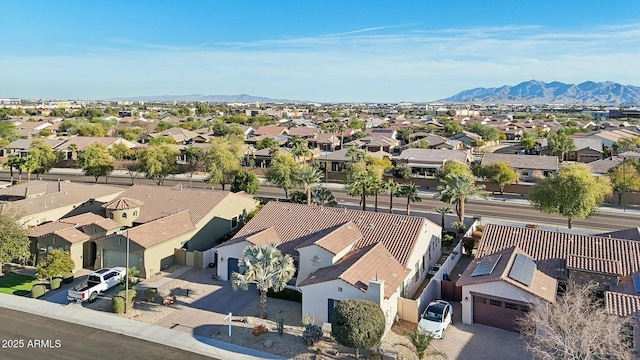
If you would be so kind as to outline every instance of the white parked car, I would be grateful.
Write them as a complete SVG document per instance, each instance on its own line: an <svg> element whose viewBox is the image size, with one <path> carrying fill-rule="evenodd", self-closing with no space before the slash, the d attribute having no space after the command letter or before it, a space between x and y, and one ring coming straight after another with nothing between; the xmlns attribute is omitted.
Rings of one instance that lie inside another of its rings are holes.
<svg viewBox="0 0 640 360"><path fill-rule="evenodd" d="M444 338L444 333L446 329L452 321L453 308L451 304L443 300L435 300L430 303L422 314L418 324L419 329L431 335L436 339L440 339Z"/></svg>

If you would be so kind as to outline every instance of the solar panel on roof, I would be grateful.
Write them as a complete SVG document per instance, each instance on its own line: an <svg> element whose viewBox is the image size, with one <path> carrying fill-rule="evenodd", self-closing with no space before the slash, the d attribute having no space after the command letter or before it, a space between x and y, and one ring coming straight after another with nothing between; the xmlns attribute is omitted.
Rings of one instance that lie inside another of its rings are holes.
<svg viewBox="0 0 640 360"><path fill-rule="evenodd" d="M632 278L635 290L638 293L640 293L640 275L633 275Z"/></svg>
<svg viewBox="0 0 640 360"><path fill-rule="evenodd" d="M479 263L474 270L471 275L473 277L478 276L487 275L491 274L500 258L501 258L502 254L497 255L489 256L484 257Z"/></svg>
<svg viewBox="0 0 640 360"><path fill-rule="evenodd" d="M517 253L508 277L527 286L531 286L536 268L536 264L534 260L524 255Z"/></svg>

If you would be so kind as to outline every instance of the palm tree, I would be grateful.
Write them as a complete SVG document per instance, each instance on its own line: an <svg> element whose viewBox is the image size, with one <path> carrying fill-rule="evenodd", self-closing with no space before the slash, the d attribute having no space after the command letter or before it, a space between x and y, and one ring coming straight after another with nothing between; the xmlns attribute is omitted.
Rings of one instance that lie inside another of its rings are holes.
<svg viewBox="0 0 640 360"><path fill-rule="evenodd" d="M409 183L401 186L399 190L396 194L397 197L407 197L407 202L406 207L407 215L410 215L410 202L421 202L421 198L418 196L419 194L417 186L413 183Z"/></svg>
<svg viewBox="0 0 640 360"><path fill-rule="evenodd" d="M306 159L311 153L305 140L301 138L294 138L291 150L291 154L295 157L297 161L300 161L300 158Z"/></svg>
<svg viewBox="0 0 640 360"><path fill-rule="evenodd" d="M367 172L362 172L357 175L351 182L348 186L347 194L351 196L361 196L362 211L366 211L366 197L367 193L371 191L371 184L375 181L373 177Z"/></svg>
<svg viewBox="0 0 640 360"><path fill-rule="evenodd" d="M452 213L452 210L448 207L439 207L434 209L434 212L441 214L441 224L442 230L444 233L445 227L445 215L448 214Z"/></svg>
<svg viewBox="0 0 640 360"><path fill-rule="evenodd" d="M460 222L464 220L464 205L469 198L476 196L486 198L487 194L484 190L484 185L478 186L475 183L473 176L453 174L442 179L441 180L441 184L435 189L439 192L434 197L451 204L455 204L455 210Z"/></svg>
<svg viewBox="0 0 640 360"><path fill-rule="evenodd" d="M4 169L9 169L10 171L10 181L12 185L13 183L14 169L19 170L20 175L21 177L23 159L16 155L10 155L6 163L3 165Z"/></svg>
<svg viewBox="0 0 640 360"><path fill-rule="evenodd" d="M77 153L78 149L78 148L77 144L73 143L68 146L68 150L72 151L71 152L71 159L75 159L75 154Z"/></svg>
<svg viewBox="0 0 640 360"><path fill-rule="evenodd" d="M311 205L311 188L321 180L321 174L318 169L312 166L308 165L303 165L300 169L296 175L298 183L305 189L307 200L307 205Z"/></svg>
<svg viewBox="0 0 640 360"><path fill-rule="evenodd" d="M370 190L371 190L375 197L374 206L374 212L378 212L378 194L385 191L385 182L381 180L373 178L371 184Z"/></svg>
<svg viewBox="0 0 640 360"><path fill-rule="evenodd" d="M322 187L320 188L316 188L312 189L312 193L311 197L314 204L320 206L333 206L337 205L336 200L331 191L326 188Z"/></svg>
<svg viewBox="0 0 640 360"><path fill-rule="evenodd" d="M293 259L290 255L283 255L277 248L275 243L271 243L266 245L250 245L245 248L242 256L239 260L239 272L233 272L231 278L232 287L235 292L239 288L245 291L249 289L249 284L255 284L260 293L260 317L266 320L267 314L267 293L270 288L275 292L281 291L286 285L288 281L292 279L296 270Z"/></svg>
<svg viewBox="0 0 640 360"><path fill-rule="evenodd" d="M360 150L354 146L353 146L349 148L346 153L346 156L350 157L352 162L355 162L358 157L359 159L360 154Z"/></svg>
<svg viewBox="0 0 640 360"><path fill-rule="evenodd" d="M384 192L390 194L390 198L389 213L393 213L393 199L399 190L400 188L400 184L396 183L393 179L390 179L385 183L384 188Z"/></svg>

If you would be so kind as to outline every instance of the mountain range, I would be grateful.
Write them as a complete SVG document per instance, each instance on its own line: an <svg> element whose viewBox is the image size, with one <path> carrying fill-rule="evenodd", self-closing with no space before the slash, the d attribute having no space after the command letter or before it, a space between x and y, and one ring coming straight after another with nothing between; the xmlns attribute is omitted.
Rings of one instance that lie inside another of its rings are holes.
<svg viewBox="0 0 640 360"><path fill-rule="evenodd" d="M273 99L265 97L261 97L244 94L234 95L209 95L193 94L191 95L167 95L145 96L131 97L112 99L111 100L147 101L153 101L168 102L172 101L185 102L201 102L224 103L252 103L256 102L265 103L297 103L302 102L297 100Z"/></svg>
<svg viewBox="0 0 640 360"><path fill-rule="evenodd" d="M607 105L640 104L640 87L621 84L609 81L603 82L586 81L579 84L568 84L556 81L548 83L541 81L531 80L514 86L506 85L495 88L477 88L463 91L448 98L439 100L439 102L460 103L489 103L502 104L506 103L543 104L592 105Z"/></svg>

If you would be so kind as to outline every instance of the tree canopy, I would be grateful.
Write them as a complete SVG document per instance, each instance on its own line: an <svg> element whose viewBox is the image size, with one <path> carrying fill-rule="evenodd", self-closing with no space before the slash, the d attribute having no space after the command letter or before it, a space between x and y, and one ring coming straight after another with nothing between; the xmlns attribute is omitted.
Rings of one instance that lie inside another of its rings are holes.
<svg viewBox="0 0 640 360"><path fill-rule="evenodd" d="M288 198L289 196L288 192L297 186L297 176L300 166L295 160L291 154L278 151L274 155L265 173L266 180L272 184L282 188L285 193L285 197Z"/></svg>
<svg viewBox="0 0 640 360"><path fill-rule="evenodd" d="M518 174L508 163L504 162L499 162L497 163L483 166L481 169L481 173L485 176L491 181L497 183L499 187L501 196L503 194L505 186L512 183L518 179Z"/></svg>
<svg viewBox="0 0 640 360"><path fill-rule="evenodd" d="M371 348L380 342L385 330L385 317L383 312L379 305L371 301L357 299L340 301L333 310L333 318L329 319L332 325L331 329L332 335L339 344L356 349L356 358L359 358L359 349L366 349Z"/></svg>
<svg viewBox="0 0 640 360"><path fill-rule="evenodd" d="M589 167L584 164L574 164L560 168L557 176L553 176L541 180L533 186L529 194L529 200L535 209L550 214L558 214L568 219L568 227L571 228L573 219L583 219L595 212L604 201L612 192L611 182L607 176L597 178L592 175Z"/></svg>
<svg viewBox="0 0 640 360"><path fill-rule="evenodd" d="M78 163L86 176L93 176L97 182L100 177L104 176L107 180L114 168L114 160L105 144L96 142L85 149L78 157Z"/></svg>
<svg viewBox="0 0 640 360"><path fill-rule="evenodd" d="M7 209L5 205L0 205L0 275L2 275L3 263L16 261L22 263L26 262L30 256L30 241L27 235L27 229L24 225L21 219L22 213L13 209Z"/></svg>
<svg viewBox="0 0 640 360"><path fill-rule="evenodd" d="M452 173L440 179L441 183L436 189L438 192L434 197L440 199L444 202L456 205L455 206L455 210L458 216L459 221L463 222L465 213L465 205L468 199L472 197L486 197L487 195L486 191L484 191L484 185L476 185L473 176L468 174L453 172Z"/></svg>
<svg viewBox="0 0 640 360"><path fill-rule="evenodd" d="M30 179L30 173L39 174L43 174L49 171L54 165L57 159L57 157L51 146L47 144L41 139L36 139L31 143L27 157L24 165L28 173Z"/></svg>
<svg viewBox="0 0 640 360"><path fill-rule="evenodd" d="M574 139L572 138L561 129L556 132L552 133L548 135L548 147L550 152L554 155L560 155L560 161L564 161L564 155L569 152L576 150Z"/></svg>
<svg viewBox="0 0 640 360"><path fill-rule="evenodd" d="M223 191L226 184L231 184L235 176L241 169L241 163L243 155L242 150L242 143L231 137L225 136L226 137L213 139L209 149L206 161L209 174L209 182L215 184L221 184Z"/></svg>
<svg viewBox="0 0 640 360"><path fill-rule="evenodd" d="M179 154L178 150L172 146L167 144L158 144L139 151L136 157L137 161L137 168L140 172L144 173L146 177L154 180L158 185L162 185L166 177L176 172L177 161L176 159Z"/></svg>
<svg viewBox="0 0 640 360"><path fill-rule="evenodd" d="M247 193L252 195L256 193L260 186L260 182L257 176L254 172L246 170L240 170L235 176L231 185L231 192L236 192L243 191Z"/></svg>
<svg viewBox="0 0 640 360"><path fill-rule="evenodd" d="M36 276L41 279L48 279L50 280L56 277L60 277L66 273L74 271L75 265L69 252L54 249L47 254L38 264L37 267Z"/></svg>
<svg viewBox="0 0 640 360"><path fill-rule="evenodd" d="M622 205L623 196L627 192L633 192L640 191L640 174L630 159L626 159L608 172L607 175L611 182L613 189L618 192L618 206Z"/></svg>

